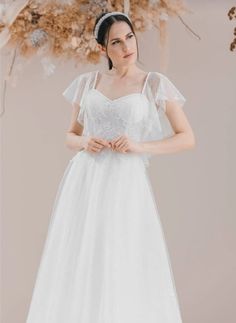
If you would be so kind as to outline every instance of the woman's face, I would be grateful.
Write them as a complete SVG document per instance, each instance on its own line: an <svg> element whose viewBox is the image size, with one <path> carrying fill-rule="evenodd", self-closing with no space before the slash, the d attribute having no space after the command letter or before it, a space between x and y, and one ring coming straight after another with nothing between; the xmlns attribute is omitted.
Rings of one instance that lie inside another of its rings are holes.
<svg viewBox="0 0 236 323"><path fill-rule="evenodd" d="M113 23L110 29L108 42L107 43L107 54L115 67L120 66L126 66L135 62L137 58L137 47L136 38L130 27L126 22L122 21L117 22ZM106 53L106 48L101 49ZM124 57L129 54L131 54L130 56Z"/></svg>

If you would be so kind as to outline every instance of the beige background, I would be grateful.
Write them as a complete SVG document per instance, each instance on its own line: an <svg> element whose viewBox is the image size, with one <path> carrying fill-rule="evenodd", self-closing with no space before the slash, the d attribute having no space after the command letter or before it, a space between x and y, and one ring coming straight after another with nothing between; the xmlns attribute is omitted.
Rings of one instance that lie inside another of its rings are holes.
<svg viewBox="0 0 236 323"><path fill-rule="evenodd" d="M195 133L197 144L194 150L168 155L160 155L153 158L149 170L171 258L184 323L232 323L236 321L235 298L235 217L235 174L233 166L235 162L235 127L236 109L235 105L236 65L236 54L229 51L229 44L233 38L233 29L236 23L228 20L227 13L235 1L188 1L189 7L195 12L184 17L185 21L202 37L201 42L191 35L177 18L170 22L170 64L166 74L186 97L187 101L184 108ZM76 70L73 63L68 63L58 66L55 75L43 81L41 65L34 59L21 74L16 88L8 87L6 113L1 122L2 203L3 201L1 223L3 238L1 248L2 260L1 264L2 276L2 323L21 323L25 322L42 250L46 235L50 214L58 185L69 159L76 153L65 147L65 136L70 118L71 107L60 94L77 74L90 70L103 69L107 65L87 66ZM156 31L150 31L143 35L138 35L139 40L140 58L144 65L140 67L147 71L152 70L159 71L159 63Z"/></svg>

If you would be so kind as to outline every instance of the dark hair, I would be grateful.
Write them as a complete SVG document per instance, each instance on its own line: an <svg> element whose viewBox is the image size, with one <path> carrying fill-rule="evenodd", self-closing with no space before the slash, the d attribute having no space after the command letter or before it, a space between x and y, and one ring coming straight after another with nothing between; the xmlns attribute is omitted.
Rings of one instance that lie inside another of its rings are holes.
<svg viewBox="0 0 236 323"><path fill-rule="evenodd" d="M97 37L96 41L100 44L107 49L107 41L105 44L105 40L109 38L109 32L111 27L114 22L119 21L123 21L127 23L130 27L135 36L136 40L138 56L138 61L139 59L139 55L137 39L133 26L129 19L125 16L120 14L116 14L108 17L104 20L100 26ZM93 29L93 33L98 22L104 15L108 13L107 10L106 12L102 12L96 19L95 24ZM109 69L109 70L112 69L113 65L112 61L111 60L107 54Z"/></svg>

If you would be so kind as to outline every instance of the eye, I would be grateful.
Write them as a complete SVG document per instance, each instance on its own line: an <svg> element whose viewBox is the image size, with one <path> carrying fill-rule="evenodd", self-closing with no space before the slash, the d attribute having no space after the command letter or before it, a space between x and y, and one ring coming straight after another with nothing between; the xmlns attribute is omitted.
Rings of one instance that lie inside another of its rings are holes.
<svg viewBox="0 0 236 323"><path fill-rule="evenodd" d="M116 43L120 41L118 40L117 40L113 42L112 45L116 44Z"/></svg>
<svg viewBox="0 0 236 323"><path fill-rule="evenodd" d="M113 45L120 42L121 41L117 40L113 42L112 45ZM132 34L127 37L130 38L131 38L135 35Z"/></svg>

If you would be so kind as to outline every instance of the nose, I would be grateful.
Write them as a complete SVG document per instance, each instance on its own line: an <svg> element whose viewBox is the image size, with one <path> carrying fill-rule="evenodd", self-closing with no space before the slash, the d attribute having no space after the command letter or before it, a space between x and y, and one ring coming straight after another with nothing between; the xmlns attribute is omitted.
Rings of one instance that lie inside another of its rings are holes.
<svg viewBox="0 0 236 323"><path fill-rule="evenodd" d="M128 47L126 43L127 42L124 42L123 49L125 52L125 53L128 52Z"/></svg>

